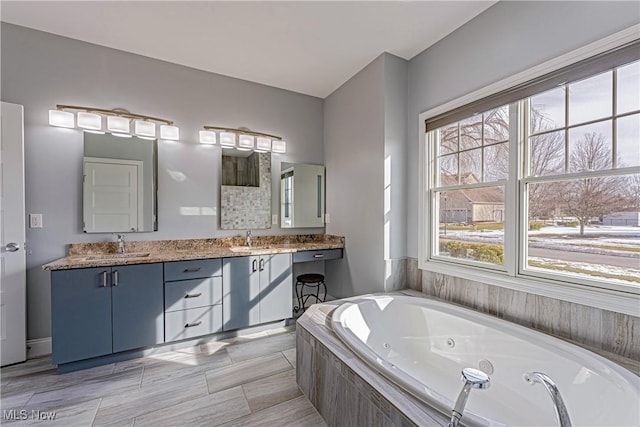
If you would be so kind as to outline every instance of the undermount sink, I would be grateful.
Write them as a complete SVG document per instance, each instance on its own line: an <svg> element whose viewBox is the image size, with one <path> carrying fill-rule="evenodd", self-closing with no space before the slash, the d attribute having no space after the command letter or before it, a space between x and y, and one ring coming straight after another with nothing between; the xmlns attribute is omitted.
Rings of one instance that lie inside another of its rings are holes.
<svg viewBox="0 0 640 427"><path fill-rule="evenodd" d="M148 257L151 254L147 252L148 253L135 253L113 254L106 254L86 256L86 260L117 260L121 259L140 258Z"/></svg>

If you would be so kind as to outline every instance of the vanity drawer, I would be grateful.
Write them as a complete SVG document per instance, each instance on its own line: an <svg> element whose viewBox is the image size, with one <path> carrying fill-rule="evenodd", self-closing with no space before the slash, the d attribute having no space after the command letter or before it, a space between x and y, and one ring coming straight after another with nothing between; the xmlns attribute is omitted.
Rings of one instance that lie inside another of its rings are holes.
<svg viewBox="0 0 640 427"><path fill-rule="evenodd" d="M171 281L191 279L202 278L222 275L222 261L219 259L205 259L184 261L168 262L164 262L164 281Z"/></svg>
<svg viewBox="0 0 640 427"><path fill-rule="evenodd" d="M216 305L207 307L195 308L165 313L165 341L170 342L205 335L222 331L222 305Z"/></svg>
<svg viewBox="0 0 640 427"><path fill-rule="evenodd" d="M182 281L166 282L164 285L165 310L166 312L222 304L222 277L209 277L207 278L186 280Z"/></svg>
<svg viewBox="0 0 640 427"><path fill-rule="evenodd" d="M342 247L337 249L333 249L312 251L302 251L293 253L293 263L306 262L323 260L332 259L343 258L343 251Z"/></svg>

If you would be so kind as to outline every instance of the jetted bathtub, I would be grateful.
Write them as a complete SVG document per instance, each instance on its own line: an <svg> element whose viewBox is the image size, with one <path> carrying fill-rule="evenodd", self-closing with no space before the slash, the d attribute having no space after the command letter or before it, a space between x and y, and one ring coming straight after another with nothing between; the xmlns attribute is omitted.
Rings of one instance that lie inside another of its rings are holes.
<svg viewBox="0 0 640 427"><path fill-rule="evenodd" d="M418 297L400 296L368 296L343 303L332 314L332 327L342 341L373 368L427 404L449 416L462 387L461 370L468 367L479 369L490 375L490 388L471 390L461 422L469 426L558 426L552 399L544 386L527 380L527 373L542 372L555 382L568 411L573 426L640 426L640 377L596 354L566 342L515 324L453 305Z"/></svg>

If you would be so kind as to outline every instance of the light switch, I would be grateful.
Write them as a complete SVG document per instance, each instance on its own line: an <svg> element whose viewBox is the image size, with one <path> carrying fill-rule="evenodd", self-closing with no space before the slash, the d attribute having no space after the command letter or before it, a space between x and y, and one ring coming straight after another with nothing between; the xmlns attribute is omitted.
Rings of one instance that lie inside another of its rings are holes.
<svg viewBox="0 0 640 427"><path fill-rule="evenodd" d="M30 228L41 228L43 227L43 223L42 214L29 214L29 224Z"/></svg>
<svg viewBox="0 0 640 427"><path fill-rule="evenodd" d="M330 223L330 215L329 213L325 213L325 222L326 224Z"/></svg>
<svg viewBox="0 0 640 427"><path fill-rule="evenodd" d="M277 225L278 223L278 216L277 214L273 214L272 217L272 225Z"/></svg>

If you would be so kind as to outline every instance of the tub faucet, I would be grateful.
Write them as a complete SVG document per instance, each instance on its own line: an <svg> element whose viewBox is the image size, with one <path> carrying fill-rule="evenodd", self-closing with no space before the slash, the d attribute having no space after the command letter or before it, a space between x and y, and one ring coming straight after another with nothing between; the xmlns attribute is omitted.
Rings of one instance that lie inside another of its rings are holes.
<svg viewBox="0 0 640 427"><path fill-rule="evenodd" d="M479 370L472 368L464 368L462 371L462 376L461 378L464 383L463 387L459 394L452 412L451 420L446 427L458 427L461 418L468 398L471 391L471 389L487 389L490 385L490 379L487 374Z"/></svg>
<svg viewBox="0 0 640 427"><path fill-rule="evenodd" d="M559 390L555 383L551 379L550 377L543 373L539 372L531 372L525 375L525 381L531 384L541 383L546 388L552 399L555 409L557 422L560 427L570 427L572 426L567 409L560 394Z"/></svg>
<svg viewBox="0 0 640 427"><path fill-rule="evenodd" d="M125 236L122 234L117 234L117 253L120 254L124 254L125 252Z"/></svg>
<svg viewBox="0 0 640 427"><path fill-rule="evenodd" d="M252 234L251 230L248 230L246 234L246 246L251 248L252 244L251 237L252 239Z"/></svg>

